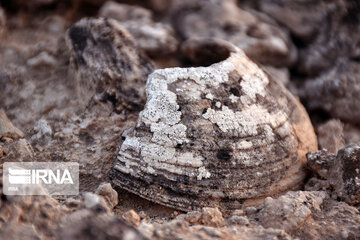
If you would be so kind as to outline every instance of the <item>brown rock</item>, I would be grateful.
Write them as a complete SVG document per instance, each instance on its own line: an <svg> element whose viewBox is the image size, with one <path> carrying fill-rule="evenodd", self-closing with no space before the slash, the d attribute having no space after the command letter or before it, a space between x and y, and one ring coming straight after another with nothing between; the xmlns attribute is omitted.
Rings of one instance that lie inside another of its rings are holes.
<svg viewBox="0 0 360 240"><path fill-rule="evenodd" d="M295 229L300 225L304 223L310 216L313 208L314 209L320 210L320 206L327 195L325 192L301 192L303 191L293 192L291 191L276 199L269 197L265 199L264 204L264 208L259 212L258 217L261 224L262 225L267 228L271 227L272 228L285 229L283 230L287 231Z"/></svg>
<svg viewBox="0 0 360 240"><path fill-rule="evenodd" d="M0 138L5 137L11 138L14 139L22 138L24 137L24 133L13 125L11 121L8 118L4 110L2 109L0 109Z"/></svg>
<svg viewBox="0 0 360 240"><path fill-rule="evenodd" d="M229 41L243 50L252 59L262 64L266 64L279 67L291 65L296 59L296 50L292 44L286 31L283 31L275 22L263 15L257 12L240 9L237 5L235 0L199 1L176 1L169 13L169 17L174 28L181 37L186 40L194 37L213 38L217 38Z"/></svg>
<svg viewBox="0 0 360 240"><path fill-rule="evenodd" d="M360 147L354 144L350 144L339 150L336 157L331 154L327 154L324 150L307 154L308 161L308 165L313 172L323 179L326 180L329 187L328 190L333 198L339 198L352 205L360 203L360 181L359 183L360 175ZM315 188L308 183L307 187Z"/></svg>
<svg viewBox="0 0 360 240"><path fill-rule="evenodd" d="M317 127L316 131L317 133L318 141L320 149L327 149L329 153L337 153L337 152L340 148L344 146L344 134L343 123L339 120L332 119L324 123Z"/></svg>
<svg viewBox="0 0 360 240"><path fill-rule="evenodd" d="M96 193L97 194L104 197L108 202L111 207L114 208L118 203L118 194L112 187L110 183L103 183L97 188Z"/></svg>
<svg viewBox="0 0 360 240"><path fill-rule="evenodd" d="M152 19L152 13L148 10L142 7L116 3L117 2L108 1L103 5L99 11L99 16L102 17L112 18L119 21L123 27L129 31L134 38L138 46L146 52L149 56L156 57L173 53L177 50L178 43L170 26L162 23L155 23Z"/></svg>
<svg viewBox="0 0 360 240"><path fill-rule="evenodd" d="M118 21L112 19L96 18L84 18L71 26L66 33L66 41L71 53L71 59L74 76L79 88L80 95L86 105L90 99L94 97L94 100L109 101L114 105L115 111L120 111L124 109L133 110L141 110L145 101L145 94L144 89L147 76L153 69L153 65L149 59L137 48L131 35L122 27Z"/></svg>
<svg viewBox="0 0 360 240"><path fill-rule="evenodd" d="M122 216L123 219L130 224L134 226L138 226L139 225L141 220L139 215L133 210L128 210L130 211L125 212Z"/></svg>
<svg viewBox="0 0 360 240"><path fill-rule="evenodd" d="M63 219L63 223L59 229L57 239L60 240L77 240L79 239L84 240L103 239L126 240L132 240L136 239L141 240L147 239L140 232L133 227L129 225L121 219L113 216L109 216L104 214L97 214L92 212L88 210L82 210L75 212Z"/></svg>
<svg viewBox="0 0 360 240"><path fill-rule="evenodd" d="M180 215L175 219L182 220L183 220L193 225L204 225L214 227L219 227L224 226L225 223L221 212L220 212L218 208L206 208L208 207L201 209L201 212L197 211L190 212L184 215Z"/></svg>
<svg viewBox="0 0 360 240"><path fill-rule="evenodd" d="M318 77L307 81L304 86L304 96L307 101L307 106L311 109L322 109L327 112L333 117L355 124L357 124L360 120L360 111L357 109L360 104L360 64L355 61L344 61L339 62L329 70L325 72Z"/></svg>

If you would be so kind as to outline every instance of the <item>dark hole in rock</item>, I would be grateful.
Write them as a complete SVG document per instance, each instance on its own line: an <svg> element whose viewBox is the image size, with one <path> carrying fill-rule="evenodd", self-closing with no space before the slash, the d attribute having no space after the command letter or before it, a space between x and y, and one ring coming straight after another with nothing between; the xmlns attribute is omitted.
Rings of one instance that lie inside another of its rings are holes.
<svg viewBox="0 0 360 240"><path fill-rule="evenodd" d="M240 95L240 94L239 90L233 87L231 89L230 87L230 91L229 89L230 93L231 93L235 96L239 97Z"/></svg>
<svg viewBox="0 0 360 240"><path fill-rule="evenodd" d="M86 28L76 27L74 26L69 29L69 35L72 41L75 48L77 48L74 50L82 51L84 50L87 44L87 39L89 35L89 33L87 29Z"/></svg>
<svg viewBox="0 0 360 240"><path fill-rule="evenodd" d="M223 160L229 160L231 157L229 150L225 149L221 149L219 150L218 150L217 154L217 158Z"/></svg>
<svg viewBox="0 0 360 240"><path fill-rule="evenodd" d="M204 40L190 40L182 45L182 51L186 58L190 61L192 65L199 66L209 66L215 63L221 62L227 59L230 55L233 50L231 45L220 40L216 39L206 39Z"/></svg>

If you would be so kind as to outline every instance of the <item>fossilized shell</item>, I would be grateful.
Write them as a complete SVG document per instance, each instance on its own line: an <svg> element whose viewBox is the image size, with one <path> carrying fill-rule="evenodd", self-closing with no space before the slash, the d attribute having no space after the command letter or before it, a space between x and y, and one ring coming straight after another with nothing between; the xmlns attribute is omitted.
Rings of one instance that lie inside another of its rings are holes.
<svg viewBox="0 0 360 240"><path fill-rule="evenodd" d="M277 79L271 79L239 49L229 44L226 55L222 54L226 59L207 67L171 68L154 71L149 77L146 85L147 101L144 109L140 114L136 126L124 132L120 149L110 174L114 184L155 202L183 210L192 210L207 206L214 206L229 210L241 207L245 200L257 200L298 186L306 175L302 169L305 158L305 153L317 148L316 138L312 126L304 109Z"/></svg>
<svg viewBox="0 0 360 240"><path fill-rule="evenodd" d="M145 92L144 87L147 76L152 72L154 67L151 61L146 57L144 53L137 48L131 35L122 27L118 21L112 19L98 18L84 18L77 22L68 29L66 33L66 41L71 54L72 69L74 73L74 77L78 85L80 96L87 102L91 97L96 96L104 101L108 100L114 103L116 110L121 110L125 108L132 110L141 110L145 101Z"/></svg>

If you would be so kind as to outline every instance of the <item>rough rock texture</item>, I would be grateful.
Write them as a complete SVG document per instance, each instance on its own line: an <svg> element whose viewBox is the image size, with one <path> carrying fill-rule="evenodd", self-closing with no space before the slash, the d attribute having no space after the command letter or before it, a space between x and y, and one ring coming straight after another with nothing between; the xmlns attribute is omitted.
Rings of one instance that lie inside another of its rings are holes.
<svg viewBox="0 0 360 240"><path fill-rule="evenodd" d="M13 125L12 123L8 118L4 110L2 109L0 109L0 138L5 138L3 137L15 139L22 138L24 137L24 133Z"/></svg>
<svg viewBox="0 0 360 240"><path fill-rule="evenodd" d="M269 194L276 194L298 186L306 175L302 168L306 152L317 147L316 138L307 115L297 100L276 80L269 80L262 70L249 60L243 52L232 45L228 45L226 59L209 67L187 68L172 68L155 71L149 78L146 86L148 99L144 110L141 112L136 126L124 132L120 150L110 175L114 184L153 201L182 210L192 210L204 207L219 207L224 210L241 208L245 201L264 198Z"/></svg>
<svg viewBox="0 0 360 240"><path fill-rule="evenodd" d="M264 202L264 208L259 212L258 217L260 222L264 227L269 228L269 227L274 228L283 229L287 231L296 229L299 225L303 224L308 219L311 214L311 208L315 208L316 210L320 211L320 207L323 201L327 195L325 192L304 192L300 191L296 192L291 192L291 191L280 197L278 199L274 199L270 197L267 197Z"/></svg>
<svg viewBox="0 0 360 240"><path fill-rule="evenodd" d="M320 125L316 128L317 137L318 137L319 148L322 149L327 149L329 153L337 153L338 150L344 146L344 125L340 120L332 119Z"/></svg>
<svg viewBox="0 0 360 240"><path fill-rule="evenodd" d="M182 39L187 39L197 37L213 37L227 40L242 49L251 58L262 64L266 64L276 66L287 66L292 64L296 59L296 50L289 39L288 34L279 27L274 21L259 13L247 11L238 8L235 0L199 1L193 1L176 1L169 15L173 26Z"/></svg>
<svg viewBox="0 0 360 240"><path fill-rule="evenodd" d="M139 215L133 210L128 210L130 211L125 212L122 216L123 219L128 223L134 226L138 226L140 224L140 220L141 220Z"/></svg>
<svg viewBox="0 0 360 240"><path fill-rule="evenodd" d="M320 108L331 114L332 117L341 119L351 123L359 124L360 118L360 112L359 108L360 102L360 64L356 62L347 62L344 61L339 63L330 70L324 73L317 78L306 81L304 88L304 96L307 101L307 106L311 109L315 109Z"/></svg>
<svg viewBox="0 0 360 240"><path fill-rule="evenodd" d="M76 80L79 86L81 96L87 103L90 98L94 97L101 101L109 101L113 103L116 110L120 111L124 109L134 110L138 110L142 109L145 99L144 84L148 74L152 72L153 66L150 60L136 47L133 39L129 33L122 27L118 21L112 19L96 18L85 18L76 23L69 28L66 33L66 41L71 53L72 65Z"/></svg>
<svg viewBox="0 0 360 240"><path fill-rule="evenodd" d="M310 190L323 189L328 190L333 198L339 198L352 205L359 204L360 202L360 146L354 145L348 145L338 151L337 156L331 154L327 154L327 150L323 150L307 154L308 162L308 167L316 174L318 178L313 178L308 181L306 188Z"/></svg>
<svg viewBox="0 0 360 240"><path fill-rule="evenodd" d="M332 0L328 1L306 0L279 0L273 1L259 0L257 5L258 9L268 14L290 30L295 37L296 43L300 46L298 70L304 74L313 75L330 68L341 58L350 59L356 57L359 52L357 44L359 39L359 3L355 1Z"/></svg>
<svg viewBox="0 0 360 240"><path fill-rule="evenodd" d="M58 231L58 240L75 240L79 239L86 240L91 240L96 239L103 240L107 239L120 240L140 240L147 239L138 232L138 231L119 218L114 217L102 214L98 214L88 211L80 211L70 215L69 215L64 224Z"/></svg>
<svg viewBox="0 0 360 240"><path fill-rule="evenodd" d="M13 125L13 124L9 119L4 111L5 110L0 109L0 163L9 162L16 160L17 161L28 161L32 159L34 153L32 148L28 141L24 138L25 136L23 132Z"/></svg>
<svg viewBox="0 0 360 240"><path fill-rule="evenodd" d="M160 56L173 53L177 50L178 42L174 35L173 31L170 26L162 23L155 23L152 19L152 12L142 7L116 3L117 2L108 1L103 5L99 11L99 16L102 17L112 18L118 20L124 28L128 30L134 38L139 47L145 51L149 55L153 57L160 57Z"/></svg>
<svg viewBox="0 0 360 240"><path fill-rule="evenodd" d="M54 239L55 235L55 229L58 223L65 212L62 206L57 201L46 195L42 196L4 196L1 188L0 213L0 236L6 236L12 239ZM2 176L2 168L0 172Z"/></svg>
<svg viewBox="0 0 360 240"><path fill-rule="evenodd" d="M118 193L112 188L110 183L103 183L97 188L96 193L97 194L104 197L112 209L113 208L118 204Z"/></svg>
<svg viewBox="0 0 360 240"><path fill-rule="evenodd" d="M150 139L154 135L150 127L136 126L139 112L123 92L124 99L116 99L99 93L91 92L82 84L84 96L76 94L80 72L76 73L74 51L69 52L65 39L65 31L71 24L85 17L96 17L106 0L31 0L0 1L7 20L0 12L0 31L7 30L0 40L0 107L8 115L0 123L0 170L3 162L18 161L74 161L80 164L80 194L76 196L57 196L56 200L48 196L8 197L0 194L0 239L22 240L85 239L298 239L358 239L360 235L360 221L359 204L355 202L359 195L355 187L358 164L354 146L344 152L338 165L339 157L323 152L309 166L313 169L310 181L305 186L306 191L284 192L261 201L245 201L242 207L233 211L207 207L186 213L154 203L113 185L116 191L110 186L107 174L118 152L122 132L130 126L135 126L139 138ZM173 1L163 0L122 0L119 2L133 5L122 8L120 23L131 22L139 33L144 33L140 23L151 28L148 38L153 45L156 27L170 23L177 29L203 29L226 39L244 39L240 43L254 43L258 48L253 52L269 77L269 89L278 89L279 80L304 99L317 132L320 146L337 151L342 135L345 143L360 143L359 121L347 120L357 116L357 73L359 29L357 1L333 0L244 0L238 1L241 10L232 1L176 1L176 6L196 6L174 16L169 8ZM181 113L181 123L187 126L190 142L196 144L196 155L203 146L217 150L238 142L239 137L226 138L231 131L216 136L203 132L203 121L188 122L196 116L202 120L203 110L219 112L226 106L234 112L235 107L246 108L235 97L249 96L239 82L237 90L231 89L234 85L205 86L204 90L216 93L195 103L186 99L196 95L197 85L192 81L198 74L172 84L165 92L173 91ZM183 49L175 54L164 55L173 45L163 45L151 56L158 68L207 66L227 58L229 44L202 38L192 39L201 35L194 34L184 39L178 39ZM82 69L83 80L103 80L102 75L109 73L115 79L120 79L117 73L129 72L127 64L120 64L124 57L116 49L112 36L114 27L99 24L101 37L85 40L89 49L82 53L89 64ZM222 169L217 174L225 177L212 185L215 189L221 182L225 184L234 160L234 151L229 153L230 159L222 161L216 159L211 169ZM282 111L286 109L299 109L288 103L288 94L281 89L273 92L278 104L269 103L265 108ZM245 177L244 172L249 171L248 179L258 180L262 171L252 172L243 164L234 176ZM281 55L271 40L278 39L288 47L290 55ZM191 182L177 181L176 189L186 189L187 185L207 180L197 180L197 174ZM174 148L176 152L193 151L194 147L185 143ZM268 153L263 146L246 150L258 156ZM125 86L132 86L134 78L126 76L121 79ZM279 141L277 147L269 155L269 159L285 147ZM175 88L183 85L185 80L190 84L181 95ZM267 103L260 94L254 95L258 106ZM264 126L259 124L257 140L265 135ZM111 80L103 86L119 91ZM248 182L238 181L224 186L229 188ZM289 176L299 177L304 171L293 171ZM211 145L202 144L204 136L210 138ZM219 151L219 156L228 159L227 151ZM299 63L293 64L297 51L300 55ZM121 44L129 38L116 36ZM139 51L124 43L131 53ZM174 24L170 19L188 19ZM304 95L304 85L313 93ZM132 223L124 221L124 216L130 216ZM140 41L135 38L131 41L134 46ZM214 123L217 133L221 132L221 128ZM291 35L290 39L283 29L287 28ZM199 69L185 69L191 74ZM145 75L140 86L145 87ZM311 142L300 136L303 143ZM171 141L173 135L164 133ZM163 192L151 189L156 195ZM316 87L306 82L315 81ZM275 179L283 174L273 174ZM165 138L157 135L154 140ZM211 75L216 76L217 72L212 70ZM142 58L134 57L136 63ZM325 191L331 196L323 197ZM297 48L292 56L294 44ZM338 116L336 120L330 120L333 116ZM270 52L277 52L276 58ZM13 126L22 131L21 135ZM260 157L251 159L258 162ZM230 202L225 197L222 202ZM303 126L305 132L309 127ZM355 206L350 206L344 200Z"/></svg>

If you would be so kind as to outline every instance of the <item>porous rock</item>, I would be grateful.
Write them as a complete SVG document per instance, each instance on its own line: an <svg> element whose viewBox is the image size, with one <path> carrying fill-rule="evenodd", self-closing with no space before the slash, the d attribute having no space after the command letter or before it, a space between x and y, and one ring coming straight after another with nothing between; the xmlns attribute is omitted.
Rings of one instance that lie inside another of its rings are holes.
<svg viewBox="0 0 360 240"><path fill-rule="evenodd" d="M332 154L327 154L327 150L323 150L307 154L308 164L309 168L317 175L321 182L311 179L307 184L306 188L310 190L315 190L320 187L328 190L331 196L336 199L340 199L352 205L360 203L360 147L354 144L350 144L339 150L336 156ZM314 182L318 182L320 184L314 184Z"/></svg>
<svg viewBox="0 0 360 240"><path fill-rule="evenodd" d="M169 17L174 28L181 38L186 39L197 37L213 37L226 40L232 43L243 50L251 58L262 64L266 64L279 67L291 65L296 59L297 53L289 38L288 34L284 31L274 22L258 13L244 10L238 7L235 0L197 1L175 1L169 14Z"/></svg>
<svg viewBox="0 0 360 240"><path fill-rule="evenodd" d="M134 38L138 46L142 49L149 55L153 57L157 57L168 54L173 53L177 50L178 42L174 35L173 31L169 25L162 23L155 23L152 19L152 13L146 9L138 6L134 6L108 1L102 7L99 11L99 16L102 17L112 18L118 20L131 34Z"/></svg>
<svg viewBox="0 0 360 240"><path fill-rule="evenodd" d="M153 71L153 63L137 48L131 35L122 27L118 21L112 19L96 18L84 18L72 25L66 32L66 41L71 53L71 59L74 76L79 88L80 95L86 103L94 96L98 99L104 101L109 101L114 104L115 110L120 111L125 108L131 110L138 110L142 109L145 99L145 95L144 88L147 75Z"/></svg>
<svg viewBox="0 0 360 240"><path fill-rule="evenodd" d="M299 186L306 175L302 167L305 160L305 153L317 147L316 138L306 112L297 100L275 79L270 80L258 66L249 60L243 52L232 45L228 45L227 54L222 55L225 59L208 67L186 68L173 68L157 70L149 77L146 87L148 99L145 108L140 114L136 126L127 130L123 134L120 150L110 175L114 184L125 189L158 203L187 211L209 207L232 210L240 208L244 202L264 198L270 194L276 194Z"/></svg>

